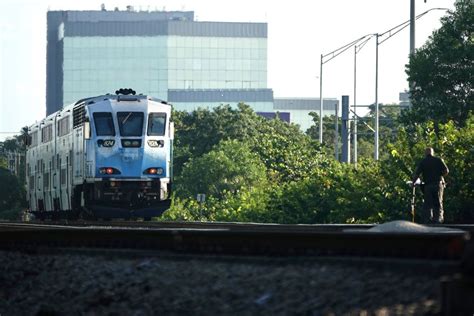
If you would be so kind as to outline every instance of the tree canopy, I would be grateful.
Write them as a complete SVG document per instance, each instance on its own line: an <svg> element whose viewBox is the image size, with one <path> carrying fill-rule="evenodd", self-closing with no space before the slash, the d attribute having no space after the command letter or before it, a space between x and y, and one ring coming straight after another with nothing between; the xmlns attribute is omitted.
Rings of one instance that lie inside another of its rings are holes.
<svg viewBox="0 0 474 316"><path fill-rule="evenodd" d="M474 110L474 88L473 84L474 74L474 2L470 0L460 0L455 3L456 10L447 15L441 19L442 26L432 34L428 41L410 57L406 70L410 82L414 83L411 94L412 109L404 113L403 121L410 124L430 121L446 123L451 119L456 126L463 126L467 119L469 111Z"/></svg>
<svg viewBox="0 0 474 316"><path fill-rule="evenodd" d="M19 182L19 179L15 176L11 174L9 170L2 167L0 167L0 217L3 218L7 217L11 219L14 219L18 217L17 215L18 211L16 209L22 205L25 198L24 191ZM13 210L15 214L11 214Z"/></svg>
<svg viewBox="0 0 474 316"><path fill-rule="evenodd" d="M212 151L190 160L184 167L177 186L178 195L185 197L194 196L201 193L219 198L223 198L227 191L234 194L246 187L253 188L262 188L267 184L266 171L265 165L261 161L257 155L251 151L247 144L235 140L221 141Z"/></svg>

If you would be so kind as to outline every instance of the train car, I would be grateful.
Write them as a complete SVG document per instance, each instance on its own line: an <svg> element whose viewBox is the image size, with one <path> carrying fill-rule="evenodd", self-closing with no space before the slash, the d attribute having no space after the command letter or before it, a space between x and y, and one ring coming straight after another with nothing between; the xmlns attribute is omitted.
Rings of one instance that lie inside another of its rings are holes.
<svg viewBox="0 0 474 316"><path fill-rule="evenodd" d="M143 95L136 95L132 89L119 89L114 96L110 94L83 99L52 114L41 121L29 127L26 158L27 194L29 212L37 218L128 218L139 217L147 219L160 215L169 208L172 188L172 157L174 126L171 120L171 105L164 101Z"/></svg>

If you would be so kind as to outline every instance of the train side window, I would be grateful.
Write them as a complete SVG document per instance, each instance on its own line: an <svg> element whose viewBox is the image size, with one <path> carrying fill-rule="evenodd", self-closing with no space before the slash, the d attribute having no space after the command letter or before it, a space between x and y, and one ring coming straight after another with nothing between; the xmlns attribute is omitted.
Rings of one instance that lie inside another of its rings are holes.
<svg viewBox="0 0 474 316"><path fill-rule="evenodd" d="M43 182L43 186L45 189L49 188L49 172L45 173L44 172Z"/></svg>
<svg viewBox="0 0 474 316"><path fill-rule="evenodd" d="M95 112L93 115L95 128L96 130L96 135L99 136L115 136L115 131L112 117L111 113L107 112Z"/></svg>
<svg viewBox="0 0 474 316"><path fill-rule="evenodd" d="M143 126L144 114L141 112L118 112L117 115L119 126L121 136L141 136L143 133Z"/></svg>
<svg viewBox="0 0 474 316"><path fill-rule="evenodd" d="M147 135L150 136L163 136L165 135L166 117L166 113L150 113L149 115L148 122L148 126Z"/></svg>
<svg viewBox="0 0 474 316"><path fill-rule="evenodd" d="M34 147L38 145L38 132L36 131L32 133L31 132L30 138L31 136L30 141L29 147L30 145L30 147Z"/></svg>
<svg viewBox="0 0 474 316"><path fill-rule="evenodd" d="M63 118L58 121L58 136L60 137L65 135L69 133L70 132L69 121L69 116L64 118Z"/></svg>
<svg viewBox="0 0 474 316"><path fill-rule="evenodd" d="M62 168L60 172L60 178L61 184L62 186L66 185L66 182L67 172L66 168Z"/></svg>
<svg viewBox="0 0 474 316"><path fill-rule="evenodd" d="M52 125L50 125L43 127L41 131L42 135L42 142L44 143L48 142L52 140Z"/></svg>
<svg viewBox="0 0 474 316"><path fill-rule="evenodd" d="M30 176L29 179L29 188L30 190L34 190L35 188L35 178L34 176Z"/></svg>

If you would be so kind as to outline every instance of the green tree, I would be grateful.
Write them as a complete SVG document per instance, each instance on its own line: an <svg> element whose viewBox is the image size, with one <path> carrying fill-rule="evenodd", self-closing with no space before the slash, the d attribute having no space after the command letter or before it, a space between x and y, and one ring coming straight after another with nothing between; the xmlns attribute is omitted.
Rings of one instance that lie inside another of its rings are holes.
<svg viewBox="0 0 474 316"><path fill-rule="evenodd" d="M19 134L0 143L0 218L9 219L18 219L22 207L26 206L26 198L25 185L26 181L25 174L25 161L26 145L25 141L27 136L28 128L24 127ZM13 175L9 169L10 165L9 159L13 155L16 157L20 157L20 162L17 169Z"/></svg>
<svg viewBox="0 0 474 316"><path fill-rule="evenodd" d="M11 153L18 154L20 158L19 170L17 170L17 174L19 182L23 187L26 182L26 178L25 173L26 167L26 142L28 135L28 127L23 127L19 135L16 135L12 138L8 139L3 142L0 142L0 166L8 168L7 154Z"/></svg>
<svg viewBox="0 0 474 316"><path fill-rule="evenodd" d="M474 100L474 2L470 0L460 0L455 3L456 9L441 19L442 27L433 33L425 45L419 49L411 57L406 69L409 81L414 83L411 94L412 109L403 113L403 122L410 124L434 121L436 126L438 122L445 123L452 120L456 126L464 126L469 112L473 110Z"/></svg>
<svg viewBox="0 0 474 316"><path fill-rule="evenodd" d="M4 168L6 169L8 165L7 162L6 156L4 155L4 151L3 146L4 146L3 142L0 142L0 168Z"/></svg>
<svg viewBox="0 0 474 316"><path fill-rule="evenodd" d="M298 125L290 124L279 119L275 119L269 120L260 118L261 122L256 128L256 137L246 139L252 151L258 155L265 165L268 171L269 178L274 182L278 183L298 180L308 176L313 168L317 167L324 157L319 144L307 135L300 131Z"/></svg>
<svg viewBox="0 0 474 316"><path fill-rule="evenodd" d="M14 219L18 218L19 214L19 208L23 203L24 195L24 191L19 182L17 177L11 174L10 171L0 166L0 218Z"/></svg>
<svg viewBox="0 0 474 316"><path fill-rule="evenodd" d="M241 140L256 137L256 126L262 122L263 118L257 116L249 106L244 104L239 104L236 110L228 105L222 105L210 110L201 108L190 113L177 111L173 113L176 128L175 151L175 157L174 162L176 175L179 176L184 165L189 159L198 157L208 152L222 140L236 139Z"/></svg>
<svg viewBox="0 0 474 316"><path fill-rule="evenodd" d="M201 156L189 160L185 165L181 176L177 178L176 192L172 206L163 216L163 220L202 220L233 221L265 221L264 212L266 208L268 182L265 167L256 154L252 152L247 145L236 140L229 140L221 142L209 152ZM199 203L195 198L198 193L206 193L206 201Z"/></svg>
<svg viewBox="0 0 474 316"><path fill-rule="evenodd" d="M323 116L323 143L330 147L334 150L335 139L334 134L335 136L335 115L331 115L329 116ZM313 125L305 133L315 140L319 140L319 114L315 112L310 112L308 115L312 117ZM338 128L340 132L341 126L339 121Z"/></svg>
<svg viewBox="0 0 474 316"><path fill-rule="evenodd" d="M229 106L221 106L211 110L200 109L191 113L177 112L175 116L176 128L175 164L177 179L183 169L184 164L191 159L194 159L208 152L221 141L230 140L238 140L248 145L251 150L258 154L268 171L268 175L275 181L287 181L297 179L303 176L315 165L315 161L321 156L319 145L306 135L300 131L297 125L287 123L277 118L270 120L257 115L249 106L240 103L237 109L233 109Z"/></svg>
<svg viewBox="0 0 474 316"><path fill-rule="evenodd" d="M178 196L195 198L197 194L201 193L221 199L225 196L226 192L234 194L245 187L254 188L262 188L267 185L266 168L257 155L251 151L247 145L236 140L231 140L227 141L223 141L212 150L204 155L192 159L185 164L182 174L177 180L176 191Z"/></svg>

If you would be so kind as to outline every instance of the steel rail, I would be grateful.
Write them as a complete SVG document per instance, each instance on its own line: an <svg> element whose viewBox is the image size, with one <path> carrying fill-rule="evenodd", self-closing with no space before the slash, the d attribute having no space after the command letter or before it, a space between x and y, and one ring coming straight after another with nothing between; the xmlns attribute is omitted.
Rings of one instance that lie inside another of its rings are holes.
<svg viewBox="0 0 474 316"><path fill-rule="evenodd" d="M380 233L368 231L364 229L340 230L299 230L259 228L258 224L254 228L234 229L228 226L174 227L159 227L65 226L55 225L51 227L47 225L25 224L21 225L17 223L11 226L0 224L0 249L36 251L43 248L76 248L137 249L157 251L175 251L183 253L209 253L243 255L298 255L321 256L364 256L444 260L460 260L469 239L469 232L452 230L441 233L415 233L411 232L395 233Z"/></svg>

